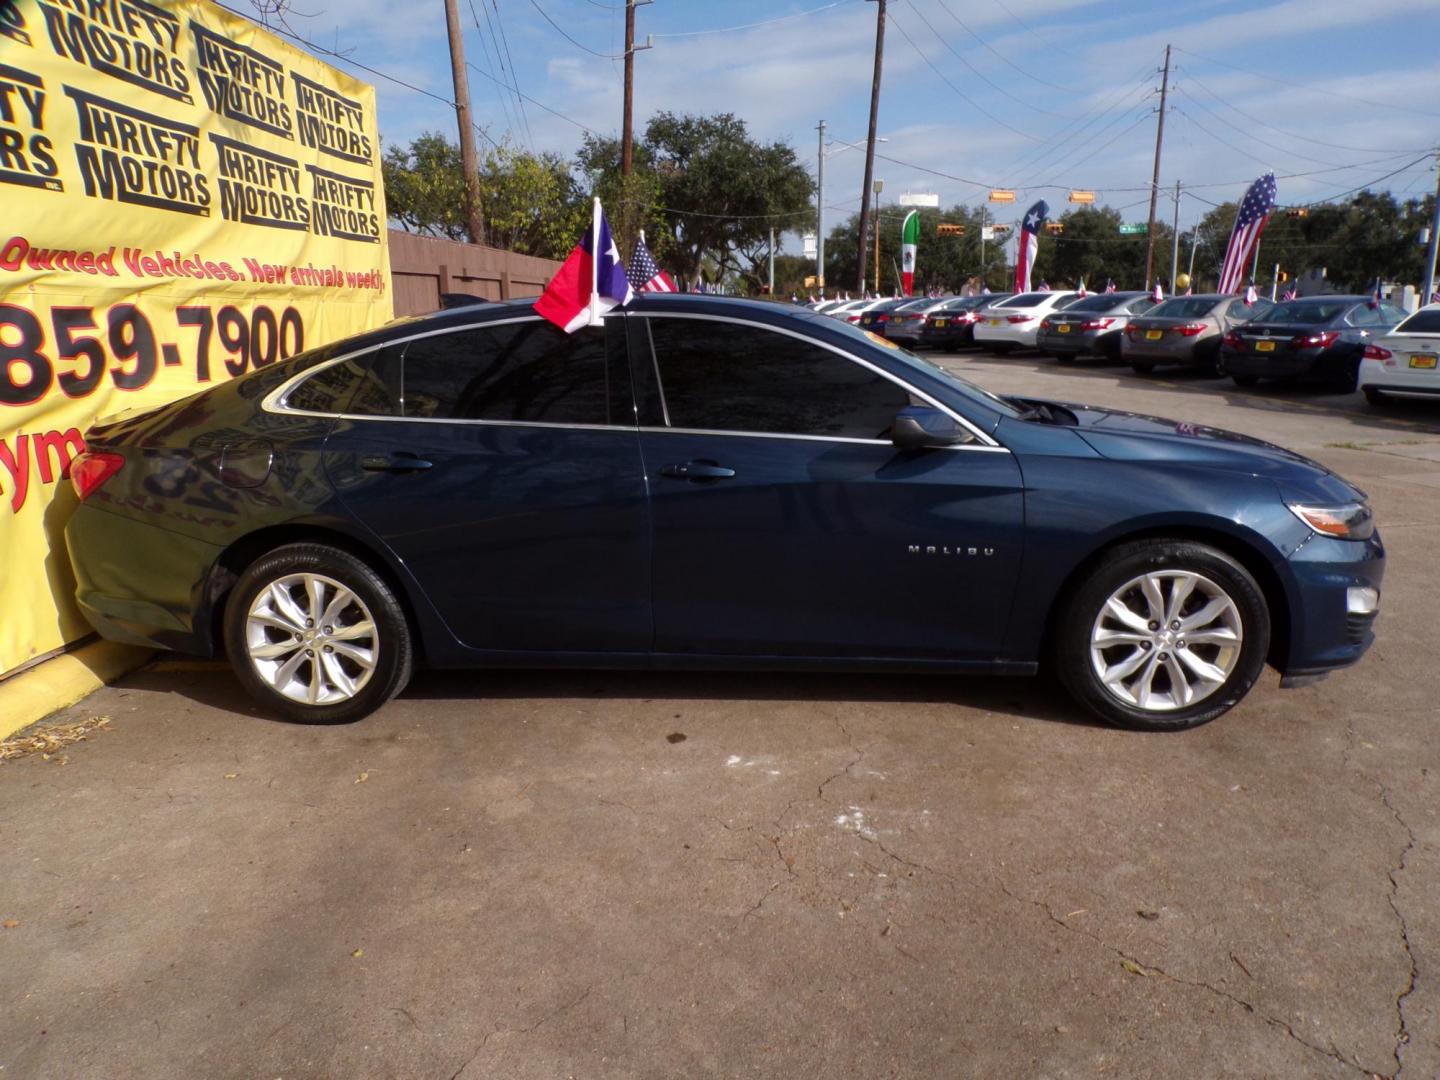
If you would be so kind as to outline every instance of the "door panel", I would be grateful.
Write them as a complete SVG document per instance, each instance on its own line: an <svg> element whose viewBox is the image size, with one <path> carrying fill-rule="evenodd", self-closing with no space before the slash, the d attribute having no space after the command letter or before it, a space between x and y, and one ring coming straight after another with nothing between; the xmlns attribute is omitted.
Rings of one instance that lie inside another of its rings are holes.
<svg viewBox="0 0 1440 1080"><path fill-rule="evenodd" d="M890 446L780 438L644 431L641 444L653 485L655 647L658 652L700 653L995 658L1004 635L1021 554L1023 499L1018 467L1009 453L939 450L903 453ZM708 462L735 473L729 478L696 480L667 476L665 466Z"/></svg>
<svg viewBox="0 0 1440 1080"><path fill-rule="evenodd" d="M615 324L608 350L601 331L582 331L570 337L533 319L515 325L460 332L382 351L358 372L347 418L339 422L325 445L326 469L342 503L407 565L457 638L473 648L515 650L644 651L651 642L648 508L637 430L606 424L611 417L633 416L621 329ZM529 422L494 422L506 414Z"/></svg>

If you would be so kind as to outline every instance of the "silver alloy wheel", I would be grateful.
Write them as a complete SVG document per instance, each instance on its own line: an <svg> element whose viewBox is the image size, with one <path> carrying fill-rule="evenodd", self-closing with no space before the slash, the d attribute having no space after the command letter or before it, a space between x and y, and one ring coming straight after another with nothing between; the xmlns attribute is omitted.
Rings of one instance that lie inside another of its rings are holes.
<svg viewBox="0 0 1440 1080"><path fill-rule="evenodd" d="M352 699L366 684L374 672L380 640L374 619L365 603L350 589L332 577L311 573L296 573L276 579L258 593L247 612L245 632L246 652L257 675L276 692L294 701L312 705L333 705Z"/></svg>
<svg viewBox="0 0 1440 1080"><path fill-rule="evenodd" d="M1240 660L1244 626L1236 603L1222 587L1203 575L1187 571L1164 571L1143 574L1120 586L1102 606L1091 630L1090 653L1094 673L1109 693L1124 704L1154 713L1188 708L1207 698L1225 683Z"/></svg>

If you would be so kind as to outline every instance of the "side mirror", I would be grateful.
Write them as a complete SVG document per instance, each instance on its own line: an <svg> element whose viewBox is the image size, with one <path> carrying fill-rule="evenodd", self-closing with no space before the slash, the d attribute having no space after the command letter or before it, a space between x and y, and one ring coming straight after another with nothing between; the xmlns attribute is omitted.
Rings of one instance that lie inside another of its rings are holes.
<svg viewBox="0 0 1440 1080"><path fill-rule="evenodd" d="M926 406L907 406L898 413L892 425L892 442L898 449L915 450L964 444L973 441L973 436L947 414L935 408Z"/></svg>

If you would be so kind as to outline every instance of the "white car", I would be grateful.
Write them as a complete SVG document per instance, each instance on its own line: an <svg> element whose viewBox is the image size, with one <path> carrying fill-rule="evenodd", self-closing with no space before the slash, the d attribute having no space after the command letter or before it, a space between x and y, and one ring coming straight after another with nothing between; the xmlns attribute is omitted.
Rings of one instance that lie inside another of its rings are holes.
<svg viewBox="0 0 1440 1080"><path fill-rule="evenodd" d="M826 314L852 325L858 324L863 313L878 305L889 302L891 298L887 297L882 298L855 300L840 304L827 310Z"/></svg>
<svg viewBox="0 0 1440 1080"><path fill-rule="evenodd" d="M1391 395L1440 397L1440 308L1440 304L1431 304L1417 311L1388 332L1376 337L1366 346L1359 366L1358 386L1372 405L1382 404Z"/></svg>
<svg viewBox="0 0 1440 1080"><path fill-rule="evenodd" d="M1078 298L1078 292L1051 290L1018 294L981 310L974 329L975 344L1003 353L1019 347L1035 349L1041 320Z"/></svg>

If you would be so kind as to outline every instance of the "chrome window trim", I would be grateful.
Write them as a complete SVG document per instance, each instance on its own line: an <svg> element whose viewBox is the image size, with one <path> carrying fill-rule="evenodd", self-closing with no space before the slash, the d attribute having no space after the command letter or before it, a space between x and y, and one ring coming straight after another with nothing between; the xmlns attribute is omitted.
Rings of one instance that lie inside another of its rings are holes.
<svg viewBox="0 0 1440 1080"><path fill-rule="evenodd" d="M929 394L918 389L901 378L860 357L838 347L798 332L763 322L738 317L686 312L641 311L628 313L634 318L675 318L726 323L754 327L788 336L818 347L865 368L891 382L943 412L981 441L981 446L958 446L949 448L1010 452L965 418ZM891 445L887 440L864 440L827 436L814 436L775 432L749 432L728 430L664 428L647 428L646 431L687 431L694 433L809 439ZM655 358L658 379L658 358Z"/></svg>
<svg viewBox="0 0 1440 1080"><path fill-rule="evenodd" d="M666 427L642 427L638 430L643 434L674 434L793 440L873 446L881 446L896 449L890 440L761 432L751 432L722 429L709 429ZM960 445L931 447L926 449L1010 454L1006 447L998 445Z"/></svg>

